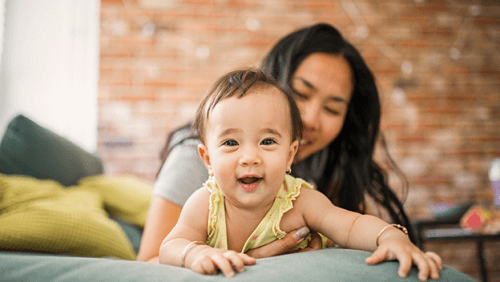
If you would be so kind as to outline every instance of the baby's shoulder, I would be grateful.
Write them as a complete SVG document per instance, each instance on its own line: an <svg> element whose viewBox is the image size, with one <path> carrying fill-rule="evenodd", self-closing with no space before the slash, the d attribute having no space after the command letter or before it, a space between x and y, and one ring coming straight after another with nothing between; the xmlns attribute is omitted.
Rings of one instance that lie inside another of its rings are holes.
<svg viewBox="0 0 500 282"><path fill-rule="evenodd" d="M311 189L304 187L303 186L301 190L300 188L300 193L297 198L306 199L318 197L324 196L322 193L314 189Z"/></svg>
<svg viewBox="0 0 500 282"><path fill-rule="evenodd" d="M326 196L322 193L316 190L312 189L308 189L302 188L299 195L297 197L294 202L294 208L298 208L299 209L303 208L307 210L310 209L316 205L316 203L322 202L326 200L329 202L329 201Z"/></svg>
<svg viewBox="0 0 500 282"><path fill-rule="evenodd" d="M280 225L281 230L287 233L297 229L302 226L307 225L305 219L305 215L309 213L315 206L315 200L320 192L310 188L302 186L300 189L300 193L296 196L292 203L293 203L292 207L287 211L283 215Z"/></svg>
<svg viewBox="0 0 500 282"><path fill-rule="evenodd" d="M188 199L185 205L186 206L208 206L208 202L211 194L206 187L202 187L198 189L188 198Z"/></svg>

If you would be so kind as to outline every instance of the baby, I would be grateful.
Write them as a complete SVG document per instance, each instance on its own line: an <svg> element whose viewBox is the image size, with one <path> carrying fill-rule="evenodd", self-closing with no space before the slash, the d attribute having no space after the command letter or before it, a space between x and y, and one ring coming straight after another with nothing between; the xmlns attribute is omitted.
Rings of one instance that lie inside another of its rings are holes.
<svg viewBox="0 0 500 282"><path fill-rule="evenodd" d="M211 176L204 185L191 196L183 208L178 223L161 244L159 258L161 263L186 267L203 274L216 274L219 269L227 278L235 275L234 269L239 272L244 271L246 265L256 264L256 260L244 252L281 238L287 233L306 225L311 229L324 235L341 247L371 251L375 252L365 260L369 264L375 264L385 260L400 260L399 276L405 277L414 263L419 268L419 279L439 279L438 268L442 268L441 261L427 255L410 242L403 226L389 224L374 216L358 214L334 206L328 198L312 188L307 182L289 175L301 134L301 124L300 113L291 94L280 87L274 80L258 70L251 69L231 72L221 77L211 88L202 101L197 111L194 126L202 143L197 149ZM299 248L308 245L304 240Z"/></svg>

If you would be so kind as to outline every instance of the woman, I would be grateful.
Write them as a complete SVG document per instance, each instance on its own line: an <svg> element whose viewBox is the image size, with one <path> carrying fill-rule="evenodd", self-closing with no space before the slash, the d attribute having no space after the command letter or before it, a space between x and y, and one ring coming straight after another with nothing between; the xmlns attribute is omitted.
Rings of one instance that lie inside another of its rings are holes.
<svg viewBox="0 0 500 282"><path fill-rule="evenodd" d="M361 56L351 44L347 42L335 28L326 24L319 24L293 32L280 40L263 61L262 69L277 79L294 93L302 116L304 127L303 137L291 171L293 175L307 180L323 193L336 205L348 210L380 216L384 213L390 215L389 221L411 227L400 201L388 185L386 174L373 160L374 147L379 136L380 108L378 93L373 76ZM194 133L187 124L170 135L162 156L164 164L160 171L153 192L153 197L137 260L158 262L159 245L176 223L182 206L190 195L208 179L208 174L197 152L198 141ZM256 258L282 254L294 249L298 241L310 232L305 226L281 239L255 250L250 255ZM308 248L317 250L321 245L316 236ZM406 180L400 172L399 175L406 191ZM370 202L375 204L375 209L367 207Z"/></svg>

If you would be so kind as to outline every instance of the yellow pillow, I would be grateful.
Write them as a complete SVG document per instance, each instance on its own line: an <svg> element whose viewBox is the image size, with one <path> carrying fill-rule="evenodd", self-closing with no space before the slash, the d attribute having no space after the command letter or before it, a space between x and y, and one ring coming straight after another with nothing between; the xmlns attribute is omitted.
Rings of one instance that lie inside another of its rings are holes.
<svg viewBox="0 0 500 282"><path fill-rule="evenodd" d="M88 189L101 195L105 209L112 215L116 216L123 220L136 225L142 228L144 227L151 199L152 186L132 177L112 177L101 175L97 176L91 176L80 179L78 187L82 189Z"/></svg>
<svg viewBox="0 0 500 282"><path fill-rule="evenodd" d="M125 233L116 222L110 220L104 208L108 207L120 217L143 227L149 204L150 194L147 189L133 189L133 184L139 185L138 181L130 180L107 179L103 176L94 177L83 179L80 185L65 188L56 181L48 180L40 180L32 177L0 174L0 249L4 250L38 252L95 257L113 257L131 260L135 260L135 253ZM139 205L130 204L129 198L136 198Z"/></svg>

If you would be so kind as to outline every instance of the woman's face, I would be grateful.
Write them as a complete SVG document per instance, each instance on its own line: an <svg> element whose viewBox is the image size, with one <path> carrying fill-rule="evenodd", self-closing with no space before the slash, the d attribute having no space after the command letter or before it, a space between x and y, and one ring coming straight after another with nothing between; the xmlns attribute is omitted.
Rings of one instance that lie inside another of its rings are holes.
<svg viewBox="0 0 500 282"><path fill-rule="evenodd" d="M304 59L292 76L290 82L295 95L295 99L301 112L302 121L304 126L303 137L296 156L295 161L301 161L324 148L336 138L342 129L353 89L353 81L351 68L346 59L338 55L323 53L313 53Z"/></svg>

